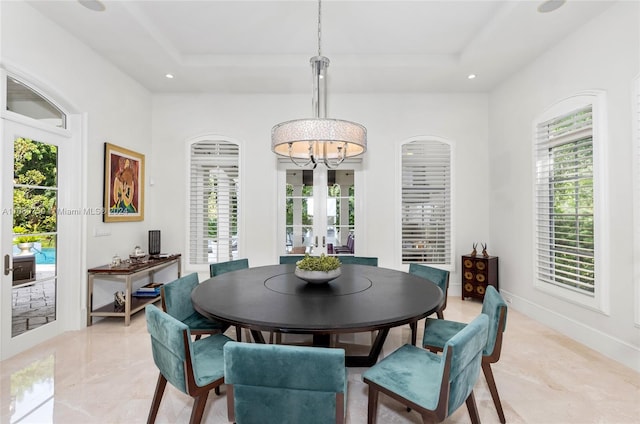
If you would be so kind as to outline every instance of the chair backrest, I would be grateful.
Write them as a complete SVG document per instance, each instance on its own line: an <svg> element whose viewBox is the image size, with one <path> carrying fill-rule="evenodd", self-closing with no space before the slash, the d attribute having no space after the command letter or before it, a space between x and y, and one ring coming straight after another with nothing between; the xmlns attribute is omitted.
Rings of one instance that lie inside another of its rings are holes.
<svg viewBox="0 0 640 424"><path fill-rule="evenodd" d="M283 345L271 345L228 342L224 347L225 369L225 382L228 386L229 419L239 422L284 423L314 423L341 422L344 418L347 381L345 363L345 351L340 349Z"/></svg>
<svg viewBox="0 0 640 424"><path fill-rule="evenodd" d="M347 243L346 245L350 252L350 253L354 253L355 245L355 240L353 234L349 234L347 239Z"/></svg>
<svg viewBox="0 0 640 424"><path fill-rule="evenodd" d="M279 261L280 264L294 264L302 259L306 256L302 255L282 255L284 256L280 256Z"/></svg>
<svg viewBox="0 0 640 424"><path fill-rule="evenodd" d="M346 264L356 264L372 266L378 266L378 257L372 257L350 256L337 256L341 262L341 263Z"/></svg>
<svg viewBox="0 0 640 424"><path fill-rule="evenodd" d="M491 363L498 360L500 356L502 341L502 334L506 327L507 305L500 293L492 286L487 286L484 296L482 309L482 313L487 315L489 319L489 325L487 343L484 352L484 356L492 357Z"/></svg>
<svg viewBox="0 0 640 424"><path fill-rule="evenodd" d="M449 271L443 270L428 266L411 263L409 267L409 273L429 280L436 284L443 291L444 297L444 303L442 309L443 311L446 306L450 274Z"/></svg>
<svg viewBox="0 0 640 424"><path fill-rule="evenodd" d="M482 353L486 343L489 321L485 314L480 314L446 343L443 352L444 364L443 378L438 409L440 413L444 412L441 408L445 406L444 402L448 399L445 416L439 415L442 420L458 409L466 400L473 389L478 379L482 358ZM448 396L446 394L448 384Z"/></svg>
<svg viewBox="0 0 640 424"><path fill-rule="evenodd" d="M210 264L210 276L212 277L229 272L249 268L248 259L244 258L245 259L241 259L223 262L214 263Z"/></svg>
<svg viewBox="0 0 640 424"><path fill-rule="evenodd" d="M148 331L151 337L152 352L154 361L160 372L173 386L185 393L188 394L186 382L187 362L190 364L194 361L191 355L191 338L188 326L162 311L154 305L150 304L145 307L145 312Z"/></svg>
<svg viewBox="0 0 640 424"><path fill-rule="evenodd" d="M191 298L191 293L199 283L199 278L197 273L192 273L165 284L161 286L162 309L170 315L180 321L183 321L195 312Z"/></svg>

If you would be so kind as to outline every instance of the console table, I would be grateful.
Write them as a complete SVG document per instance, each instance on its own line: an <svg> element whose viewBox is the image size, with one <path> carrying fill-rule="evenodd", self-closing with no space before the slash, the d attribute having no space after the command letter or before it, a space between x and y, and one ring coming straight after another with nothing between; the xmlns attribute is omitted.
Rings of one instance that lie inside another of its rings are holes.
<svg viewBox="0 0 640 424"><path fill-rule="evenodd" d="M105 265L89 269L88 272L87 309L87 326L92 326L92 317L119 317L124 318L124 325L129 327L131 315L141 310L147 305L155 302L159 300L161 296L138 298L132 296L132 281L137 277L144 274L149 274L152 281L154 272L177 263L177 274L179 278L181 274L181 254L173 254L166 257L152 258L138 262L124 262L118 266ZM125 284L125 300L124 310L116 310L113 302L93 310L93 293L96 275L101 279L115 280Z"/></svg>

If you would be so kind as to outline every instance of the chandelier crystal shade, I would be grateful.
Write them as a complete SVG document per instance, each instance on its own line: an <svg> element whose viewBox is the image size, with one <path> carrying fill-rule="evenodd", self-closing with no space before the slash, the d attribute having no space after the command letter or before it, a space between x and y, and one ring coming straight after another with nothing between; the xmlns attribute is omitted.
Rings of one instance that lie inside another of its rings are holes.
<svg viewBox="0 0 640 424"><path fill-rule="evenodd" d="M315 168L318 163L322 163L328 168L335 168L347 158L363 154L367 148L367 132L365 127L357 123L338 119L331 119L326 117L326 88L327 78L326 71L329 65L329 59L321 55L321 1L318 1L318 56L312 57L310 61L312 68L313 88L312 111L314 118L300 119L283 122L274 126L271 133L272 151L278 155L289 158L293 163L301 167L311 165Z"/></svg>

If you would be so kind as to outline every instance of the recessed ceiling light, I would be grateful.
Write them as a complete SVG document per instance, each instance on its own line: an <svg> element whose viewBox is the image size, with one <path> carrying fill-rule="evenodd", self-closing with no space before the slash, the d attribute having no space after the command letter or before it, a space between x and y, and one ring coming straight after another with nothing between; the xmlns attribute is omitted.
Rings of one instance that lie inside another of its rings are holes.
<svg viewBox="0 0 640 424"><path fill-rule="evenodd" d="M174 77L174 75L170 73L168 73L164 76L169 79L173 79Z"/></svg>
<svg viewBox="0 0 640 424"><path fill-rule="evenodd" d="M471 80L472 79L474 79L478 76L475 74L470 74L466 77Z"/></svg>
<svg viewBox="0 0 640 424"><path fill-rule="evenodd" d="M537 10L541 13L548 13L556 10L562 6L566 3L566 0L547 0L538 6Z"/></svg>
<svg viewBox="0 0 640 424"><path fill-rule="evenodd" d="M105 6L101 1L97 0L78 0L79 3L83 6L93 11L99 11L97 12L103 11L107 8Z"/></svg>

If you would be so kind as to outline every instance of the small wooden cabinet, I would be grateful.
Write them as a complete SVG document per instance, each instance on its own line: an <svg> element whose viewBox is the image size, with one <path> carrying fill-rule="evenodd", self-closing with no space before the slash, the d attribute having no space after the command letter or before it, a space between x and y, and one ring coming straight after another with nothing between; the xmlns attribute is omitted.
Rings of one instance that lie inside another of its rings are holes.
<svg viewBox="0 0 640 424"><path fill-rule="evenodd" d="M485 257L481 256L476 256L462 255L462 299L469 297L477 298L483 300L486 287L490 285L495 287L498 291L498 257L494 256Z"/></svg>

